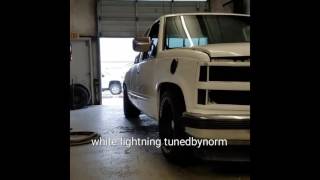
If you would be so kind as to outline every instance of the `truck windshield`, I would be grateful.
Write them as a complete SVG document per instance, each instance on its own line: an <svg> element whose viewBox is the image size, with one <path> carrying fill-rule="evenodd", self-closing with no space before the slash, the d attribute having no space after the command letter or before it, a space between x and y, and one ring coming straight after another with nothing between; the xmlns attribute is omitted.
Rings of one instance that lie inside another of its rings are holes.
<svg viewBox="0 0 320 180"><path fill-rule="evenodd" d="M246 42L250 42L250 31L249 16L219 15L185 15L181 16L167 17L166 20L166 40L166 49L199 46L210 44L223 43L231 43Z"/></svg>

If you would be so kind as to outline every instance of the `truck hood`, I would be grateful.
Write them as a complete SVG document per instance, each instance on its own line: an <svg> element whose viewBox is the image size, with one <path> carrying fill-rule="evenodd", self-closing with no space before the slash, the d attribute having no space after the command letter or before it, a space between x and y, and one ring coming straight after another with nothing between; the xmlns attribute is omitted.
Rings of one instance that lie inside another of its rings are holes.
<svg viewBox="0 0 320 180"><path fill-rule="evenodd" d="M233 57L246 56L250 56L250 43L223 43L219 44L210 44L205 46L201 46L191 47L190 49L201 51L207 53L211 58L218 57Z"/></svg>

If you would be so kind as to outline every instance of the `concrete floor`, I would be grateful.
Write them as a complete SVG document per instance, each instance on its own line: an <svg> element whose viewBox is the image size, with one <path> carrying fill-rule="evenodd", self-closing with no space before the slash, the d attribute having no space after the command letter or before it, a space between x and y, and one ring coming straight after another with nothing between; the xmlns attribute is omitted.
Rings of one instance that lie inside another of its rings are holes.
<svg viewBox="0 0 320 180"><path fill-rule="evenodd" d="M214 162L204 162L200 160L194 164L186 166L175 165L168 163L161 153L161 150L154 146L133 146L129 148L121 145L95 146L89 145L76 146L70 147L70 166L71 180L95 180L118 179L136 179L138 180L167 179L226 179L231 180L250 179L250 174L247 167L244 169L242 165L229 163L225 164L218 164ZM100 133L103 138L115 139L124 138L158 138L158 131L156 122L144 115L140 115L140 119L129 121L124 117L122 107L122 98L108 98L103 100L105 105L97 106L92 106L79 110L70 111L70 127L75 131L94 131Z"/></svg>

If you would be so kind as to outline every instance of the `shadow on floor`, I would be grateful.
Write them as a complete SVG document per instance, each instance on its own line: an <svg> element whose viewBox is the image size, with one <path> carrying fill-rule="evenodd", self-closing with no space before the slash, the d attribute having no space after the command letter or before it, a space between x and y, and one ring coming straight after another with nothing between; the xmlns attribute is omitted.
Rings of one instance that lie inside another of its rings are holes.
<svg viewBox="0 0 320 180"><path fill-rule="evenodd" d="M205 160L198 157L195 157L193 160L188 162L179 164L180 165L170 163L171 165L176 166L180 168L187 169L191 169L195 167L203 169L206 169L212 172L219 174L237 175L241 176L243 175L245 176L250 175L250 163L248 162L221 162ZM142 117L136 118L128 119L129 123L133 126L131 127L127 127L123 128L123 129L125 133L129 132L133 132L146 134L150 134L157 133L158 135L158 125L156 124L145 124L151 120L146 117L140 116Z"/></svg>

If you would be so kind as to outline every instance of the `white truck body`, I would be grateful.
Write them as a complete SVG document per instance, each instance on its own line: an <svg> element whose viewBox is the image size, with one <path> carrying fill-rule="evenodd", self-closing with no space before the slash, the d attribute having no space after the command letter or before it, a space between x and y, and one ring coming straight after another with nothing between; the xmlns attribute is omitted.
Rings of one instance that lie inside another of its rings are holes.
<svg viewBox="0 0 320 180"><path fill-rule="evenodd" d="M187 29L189 28L183 20L187 21L187 16L199 15L218 16L245 17L249 19L249 15L215 13L188 13L184 14L173 14L160 17L150 28L158 24L159 30L156 40L156 56L144 59L140 57L125 75L124 84L127 88L130 101L142 112L158 121L159 119L160 93L161 85L165 83L173 84L180 88L184 98L186 110L185 115L196 117L203 120L219 117L233 121L246 119L248 122L250 119L250 108L249 99L242 98L249 98L250 86L250 80L237 80L239 76L235 76L235 81L229 79L228 74L226 74L226 80L220 76L221 80L216 80L210 81L211 73L215 73L215 68L225 68L229 72L228 68L233 69L241 68L240 74L244 68L246 73L250 66L250 39L246 42L223 43L196 45L189 45L189 47L175 48L165 48L166 44L166 26L167 18L172 17L180 17L184 25L183 28ZM185 126L185 131L190 135L197 138L227 138L230 142L250 144L250 128L207 128L203 127L199 128ZM206 77L204 81L200 81L201 68L206 72ZM177 66L174 73L170 72L173 61L177 61ZM221 93L218 98L220 102L215 102L215 93ZM200 100L200 91L204 93L204 101ZM190 41L190 36L187 31L186 36ZM244 31L251 30L249 25ZM149 29L146 34L148 37ZM234 103L232 97L235 97ZM192 29L189 29L191 34ZM245 97L241 96L243 93Z"/></svg>

